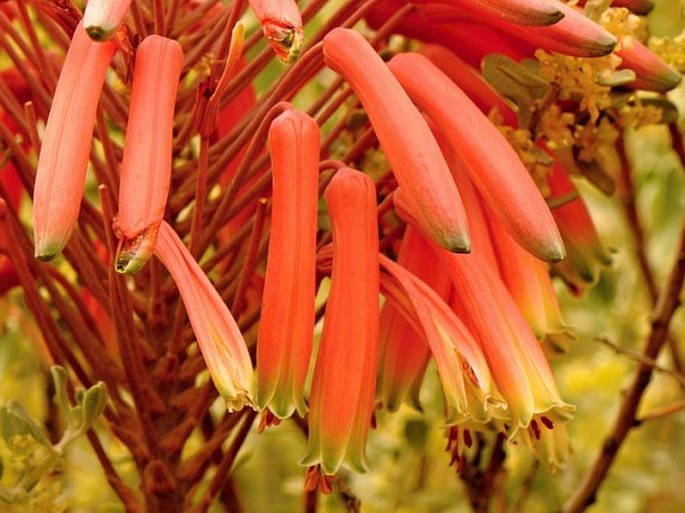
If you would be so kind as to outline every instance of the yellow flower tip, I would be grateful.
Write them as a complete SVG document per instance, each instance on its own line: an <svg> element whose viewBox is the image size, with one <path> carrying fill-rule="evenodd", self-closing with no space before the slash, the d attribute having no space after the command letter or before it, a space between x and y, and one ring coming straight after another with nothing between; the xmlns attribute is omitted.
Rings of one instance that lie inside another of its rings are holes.
<svg viewBox="0 0 685 513"><path fill-rule="evenodd" d="M235 394L224 394L220 392L224 398L227 410L229 413L240 411L245 407L251 408L254 410L258 410L257 406L247 391L239 392Z"/></svg>
<svg viewBox="0 0 685 513"><path fill-rule="evenodd" d="M127 274L135 274L139 272L150 259L154 253L158 232L158 226L150 226L134 238L122 238L117 253L115 261L115 269L118 273Z"/></svg>
<svg viewBox="0 0 685 513"><path fill-rule="evenodd" d="M291 63L297 60L301 52L304 38L302 29L289 24L276 21L266 22L262 27L264 35L280 59L287 63Z"/></svg>
<svg viewBox="0 0 685 513"><path fill-rule="evenodd" d="M566 256L566 252L565 247L560 237L559 240L552 243L547 247L542 250L541 254L545 260L551 263L556 263L562 261Z"/></svg>

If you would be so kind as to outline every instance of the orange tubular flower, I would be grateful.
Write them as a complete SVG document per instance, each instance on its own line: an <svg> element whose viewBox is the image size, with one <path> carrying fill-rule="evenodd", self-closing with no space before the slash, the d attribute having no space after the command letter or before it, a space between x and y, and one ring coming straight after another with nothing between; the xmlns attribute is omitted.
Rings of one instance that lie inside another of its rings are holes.
<svg viewBox="0 0 685 513"><path fill-rule="evenodd" d="M479 346L469 331L450 309L448 305L426 284L414 275L385 256L381 255L380 260L384 273L381 280L382 289L385 294L428 343L435 359L446 400L447 413L446 424L453 425L469 421L483 424L491 420L491 407L502 406L503 402L495 391L493 382L487 363Z"/></svg>
<svg viewBox="0 0 685 513"><path fill-rule="evenodd" d="M588 210L582 199L561 165L556 162L547 178L551 194L550 202L560 202L559 206L552 208L552 212L558 224L568 252L568 257L562 262L555 264L554 269L576 293L581 293L585 287L594 285L598 281L601 268L611 264L611 258L602 245Z"/></svg>
<svg viewBox="0 0 685 513"><path fill-rule="evenodd" d="M415 0L415 3L439 3L448 4L460 9L466 15L485 19L494 18L520 25L545 26L555 24L564 17L556 0Z"/></svg>
<svg viewBox="0 0 685 513"><path fill-rule="evenodd" d="M526 42L533 47L577 57L597 57L608 55L614 49L618 42L612 34L574 8L558 1L557 6L564 16L559 22L549 26L535 27L522 26L492 18L484 19L484 22L514 37ZM459 23L458 27L465 27L466 23Z"/></svg>
<svg viewBox="0 0 685 513"><path fill-rule="evenodd" d="M289 63L294 61L298 58L302 48L303 40L303 26L301 16L295 0L247 0L259 21L264 35L267 40L280 59Z"/></svg>
<svg viewBox="0 0 685 513"><path fill-rule="evenodd" d="M680 83L682 78L680 74L644 45L634 38L629 39L623 38L622 47L615 52L622 60L621 69L631 69L636 75L636 80L625 84L628 88L660 92L665 92L673 89Z"/></svg>
<svg viewBox="0 0 685 513"><path fill-rule="evenodd" d="M130 6L131 0L88 0L84 13L83 20L83 25L90 38L96 41L103 41L112 37L118 29L127 13Z"/></svg>
<svg viewBox="0 0 685 513"><path fill-rule="evenodd" d="M537 339L543 341L552 354L568 351L568 343L576 338L571 330L564 324L561 312L547 266L524 249L511 237L502 224L485 205L484 211L488 220L492 241L498 261L501 278L524 317L532 329Z"/></svg>
<svg viewBox="0 0 685 513"><path fill-rule="evenodd" d="M451 146L460 162L489 206L494 210L510 232L526 249L543 259L550 261L559 261L565 256L563 244L551 213L530 175L507 140L482 112L452 81L423 55L406 53L395 56L388 65L410 96L438 127ZM445 109L446 104L452 108Z"/></svg>
<svg viewBox="0 0 685 513"><path fill-rule="evenodd" d="M326 189L325 196L332 225L332 274L323 330L312 385L310 401L308 451L303 463L307 465L320 464L324 474L335 474L344 460L356 471L366 471L365 446L373 410L378 360L379 280L378 240L375 187L372 180L363 173L343 167L336 174Z"/></svg>
<svg viewBox="0 0 685 513"><path fill-rule="evenodd" d="M468 252L470 248L467 223L460 197L443 156L424 119L373 48L358 32L338 27L327 34L324 40L323 50L326 63L349 82L363 105L390 163L399 184L407 195L407 203L420 225L431 237L448 250L459 252Z"/></svg>
<svg viewBox="0 0 685 513"><path fill-rule="evenodd" d="M408 395L413 405L420 410L419 392L424 373L430 357L430 348L422 334L413 328L394 304L387 302L383 305L380 316L380 361L378 381L378 398L389 411L396 411ZM449 278L439 268L438 261L416 230L408 226L398 253L397 263L432 288L440 298L448 297L450 289Z"/></svg>
<svg viewBox="0 0 685 513"><path fill-rule="evenodd" d="M436 248L440 253L453 281L457 294L454 299L456 312L479 342L498 389L508 404L510 419L505 422L507 432L512 440L519 432L525 443L539 439L542 426L551 429L555 424L571 420L574 408L561 399L552 373L541 347L503 284L492 269L476 255L462 256L449 254Z"/></svg>
<svg viewBox="0 0 685 513"><path fill-rule="evenodd" d="M91 40L80 23L75 31L60 75L47 122L38 162L33 199L34 207L34 226L35 256L42 260L49 260L62 250L68 241L78 216L91 147L92 135L97 106L105 75L115 51L115 46L110 42L96 43Z"/></svg>
<svg viewBox="0 0 685 513"><path fill-rule="evenodd" d="M183 53L177 41L154 35L146 38L137 49L133 82L131 90L131 102L121 172L119 195L119 212L115 222L117 235L121 240L116 260L116 271L121 272L136 273L152 256L159 226L163 219L169 188L171 168L174 107L179 79L183 64Z"/></svg>
<svg viewBox="0 0 685 513"><path fill-rule="evenodd" d="M253 379L253 370L246 344L238 327L230 312L218 293L193 257L175 232L167 223L163 222L160 227L155 253L170 273L178 288L183 301L199 347L216 388L225 400L229 411L238 410L245 405L252 406L251 391Z"/></svg>
<svg viewBox="0 0 685 513"><path fill-rule="evenodd" d="M317 123L309 116L297 110L288 110L276 118L270 126L269 137L273 176L273 199L271 231L257 347L258 387L257 401L261 409L268 406L279 419L289 417L295 408L303 415L306 409L303 393L311 354L315 312L316 243L318 194L319 130Z"/></svg>

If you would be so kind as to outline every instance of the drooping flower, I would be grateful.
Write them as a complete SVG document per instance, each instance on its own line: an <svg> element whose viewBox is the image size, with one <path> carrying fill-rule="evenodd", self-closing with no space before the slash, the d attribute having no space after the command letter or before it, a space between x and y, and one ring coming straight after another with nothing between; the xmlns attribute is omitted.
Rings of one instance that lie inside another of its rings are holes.
<svg viewBox="0 0 685 513"><path fill-rule="evenodd" d="M301 16L295 0L248 0L250 5L259 21L265 37L280 59L288 63L296 60L299 56L303 42L303 29Z"/></svg>
<svg viewBox="0 0 685 513"><path fill-rule="evenodd" d="M176 41L153 34L142 41L137 50L133 82L131 90L131 102L121 172L119 195L119 211L115 223L116 235L121 239L120 248L116 258L116 268L118 272L136 273L152 256L159 226L163 218L168 194L172 162L172 144L174 109L179 78L183 65L183 51Z"/></svg>
<svg viewBox="0 0 685 513"><path fill-rule="evenodd" d="M490 229L492 243L497 257L500 277L538 340L545 342L544 347L552 353L568 351L568 343L576 338L564 323L547 265L524 249L511 237L498 218L484 205L483 207Z"/></svg>
<svg viewBox="0 0 685 513"><path fill-rule="evenodd" d="M468 18L475 17L479 19L497 18L512 23L522 25L542 26L551 25L562 19L563 15L559 8L557 1L553 0L442 0L442 2L435 2L435 0L418 0L414 3L428 4L441 3L458 8L463 16Z"/></svg>
<svg viewBox="0 0 685 513"><path fill-rule="evenodd" d="M313 378L310 400L308 449L303 463L307 465L320 464L324 474L335 474L344 460L356 471L366 471L365 446L373 410L378 360L379 280L378 242L375 185L366 174L347 168L340 168L326 189L325 197L332 226L332 273L322 335Z"/></svg>
<svg viewBox="0 0 685 513"><path fill-rule="evenodd" d="M439 297L429 286L405 269L382 254L380 260L383 271L381 285L384 294L399 310L429 346L436 363L446 401L446 424L451 425L467 422L485 423L491 420L492 407L502 407L502 402L495 390L494 383L481 349L469 331L450 309L446 302Z"/></svg>
<svg viewBox="0 0 685 513"><path fill-rule="evenodd" d="M400 186L405 191L408 205L416 219L427 233L442 246L452 251L466 252L470 249L467 224L459 194L438 146L423 118L371 45L358 32L337 27L326 35L323 47L324 55L327 65L342 75L350 84L363 105Z"/></svg>
<svg viewBox="0 0 685 513"><path fill-rule="evenodd" d="M278 116L271 124L269 131L269 142L272 166L273 186L271 230L257 347L257 401L261 409L267 407L280 419L291 415L296 407L302 415L306 411L304 388L311 355L314 326L314 315L318 192L319 130L317 123L310 116L291 108Z"/></svg>
<svg viewBox="0 0 685 513"><path fill-rule="evenodd" d="M239 410L245 405L252 406L253 368L245 341L231 313L219 294L174 230L165 221L159 227L159 235L155 249L155 253L170 273L178 288L184 304L200 350L216 388L225 400L229 411Z"/></svg>
<svg viewBox="0 0 685 513"><path fill-rule="evenodd" d="M674 88L681 82L682 78L679 72L670 66L657 55L639 41L633 38L629 39L623 38L621 48L615 52L623 60L619 69L628 69L634 71L637 79L624 85L629 88L659 92L665 92Z"/></svg>
<svg viewBox="0 0 685 513"><path fill-rule="evenodd" d="M391 301L386 301L382 308L380 316L380 340L378 386L378 398L389 411L396 411L405 400L409 399L416 408L420 409L418 394L431 353L430 347L421 331L417 331ZM425 240L409 225L405 232L397 257L397 263L433 289L440 298L447 298L450 290L450 283L446 274L439 269L437 258L427 249Z"/></svg>
<svg viewBox="0 0 685 513"><path fill-rule="evenodd" d="M90 151L96 110L105 75L116 48L111 42L98 43L91 41L80 23L76 28L61 72L46 125L37 168L33 200L34 206L34 228L35 256L42 260L49 260L62 250L68 241L78 216Z"/></svg>
<svg viewBox="0 0 685 513"><path fill-rule="evenodd" d="M104 41L111 38L117 31L128 11L130 6L131 0L88 0L85 9L83 17L83 25L88 35L95 41Z"/></svg>
<svg viewBox="0 0 685 513"><path fill-rule="evenodd" d="M548 207L527 170L507 140L481 111L452 81L424 56L414 53L397 54L388 65L413 100L431 119L449 142L461 166L466 169L474 184L485 200L520 244L537 256L548 261L558 261L564 258L563 243ZM451 105L450 109L445 109L445 104Z"/></svg>
<svg viewBox="0 0 685 513"><path fill-rule="evenodd" d="M512 440L522 431L533 430L533 439L539 439L534 430L542 425L550 429L553 425L571 420L574 407L563 401L560 396L552 372L539 344L501 280L489 266L476 255L461 256L449 254L437 248L456 288L453 304L458 315L480 343L498 389L508 404L509 420L505 421L507 433ZM523 442L528 440L523 433Z"/></svg>

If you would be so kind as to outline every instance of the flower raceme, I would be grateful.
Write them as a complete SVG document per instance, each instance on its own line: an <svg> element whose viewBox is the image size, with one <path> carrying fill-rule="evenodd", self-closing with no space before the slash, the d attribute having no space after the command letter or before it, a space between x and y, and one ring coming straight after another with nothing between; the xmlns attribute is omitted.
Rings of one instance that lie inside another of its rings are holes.
<svg viewBox="0 0 685 513"><path fill-rule="evenodd" d="M169 188L172 160L172 140L174 109L179 78L183 65L183 53L177 41L155 35L143 39L136 52L136 60L131 95L131 103L122 163L119 193L119 210L115 223L116 234L121 239L116 261L116 271L132 273L138 272L152 256L159 226L163 219Z"/></svg>
<svg viewBox="0 0 685 513"><path fill-rule="evenodd" d="M525 248L540 258L550 261L560 261L564 256L563 243L551 213L529 173L507 140L469 98L452 81L424 56L414 53L398 54L387 64L414 102L429 116L450 144L455 154L490 207L494 210L510 232ZM445 104L452 105L451 109L444 109ZM407 190L400 184L405 194Z"/></svg>
<svg viewBox="0 0 685 513"><path fill-rule="evenodd" d="M245 405L252 406L254 402L251 393L253 382L253 370L246 344L240 331L228 308L212 284L176 233L165 221L160 226L155 252L171 275L178 288L184 304L200 350L216 388L225 400L229 411L238 410Z"/></svg>
<svg viewBox="0 0 685 513"><path fill-rule="evenodd" d="M320 464L324 474L335 474L344 460L355 470L362 471L366 469L365 446L372 415L375 392L378 356L379 294L379 266L375 184L367 175L349 168L340 168L324 192L332 227L332 273L322 335L311 387L308 448L303 463L309 465Z"/></svg>
<svg viewBox="0 0 685 513"><path fill-rule="evenodd" d="M131 0L88 0L84 13L83 20L83 26L90 37L95 41L103 41L112 37L120 26L130 7Z"/></svg>
<svg viewBox="0 0 685 513"><path fill-rule="evenodd" d="M315 295L319 154L319 127L311 117L295 109L290 109L281 114L270 124L269 143L272 165L273 187L271 222L271 231L257 347L257 401L261 409L267 406L278 418L285 418L291 415L296 407L302 415L306 411L304 388L311 355L314 326L314 303Z"/></svg>
<svg viewBox="0 0 685 513"><path fill-rule="evenodd" d="M289 63L294 61L298 58L302 48L303 40L303 26L301 16L295 0L248 0L250 5L259 21L264 35L267 40L280 59Z"/></svg>
<svg viewBox="0 0 685 513"><path fill-rule="evenodd" d="M37 167L33 199L34 207L34 232L35 256L42 260L49 260L55 257L67 243L77 219L86 176L96 110L106 72L116 49L112 42L97 43L91 40L80 22L73 35L57 85L46 125Z"/></svg>
<svg viewBox="0 0 685 513"><path fill-rule="evenodd" d="M427 124L402 87L369 43L358 33L348 29L336 28L326 35L323 44L324 57L328 66L339 73L349 82L365 109L400 186L405 191L408 207L423 229L438 243L449 250L459 252L467 252L470 248L467 224L460 197L443 156Z"/></svg>

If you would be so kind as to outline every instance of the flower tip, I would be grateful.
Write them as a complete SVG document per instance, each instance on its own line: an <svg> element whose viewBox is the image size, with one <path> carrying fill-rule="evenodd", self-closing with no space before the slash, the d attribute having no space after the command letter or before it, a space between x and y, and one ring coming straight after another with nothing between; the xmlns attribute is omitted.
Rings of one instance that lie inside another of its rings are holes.
<svg viewBox="0 0 685 513"><path fill-rule="evenodd" d="M154 227L150 226L137 236L131 239L125 238L121 239L115 260L115 269L118 273L125 274L137 274L151 258L154 252L158 231L158 227Z"/></svg>
<svg viewBox="0 0 685 513"><path fill-rule="evenodd" d="M461 253L463 254L471 252L471 244L470 237L465 234L458 234L452 237L443 237L441 244L444 248L453 253Z"/></svg>
<svg viewBox="0 0 685 513"><path fill-rule="evenodd" d="M287 23L273 21L263 24L263 32L266 38L280 59L287 63L291 63L297 60L301 52L303 44L303 33L302 29Z"/></svg>
<svg viewBox="0 0 685 513"><path fill-rule="evenodd" d="M96 25L85 27L85 31L92 40L96 42L103 42L111 38L115 33L117 27L107 27Z"/></svg>
<svg viewBox="0 0 685 513"><path fill-rule="evenodd" d="M229 413L236 412L242 410L245 406L252 408L253 410L257 410L257 406L253 400L247 392L243 392L233 396L224 395L224 398L227 410Z"/></svg>
<svg viewBox="0 0 685 513"><path fill-rule="evenodd" d="M560 242L552 245L543 252L542 256L544 256L545 260L551 263L561 262L566 256L566 251L563 243Z"/></svg>
<svg viewBox="0 0 685 513"><path fill-rule="evenodd" d="M42 261L47 262L52 260L60 253L63 248L63 245L58 243L54 243L50 244L45 244L35 247L35 258Z"/></svg>

